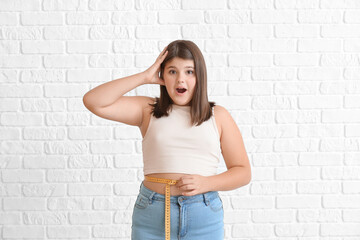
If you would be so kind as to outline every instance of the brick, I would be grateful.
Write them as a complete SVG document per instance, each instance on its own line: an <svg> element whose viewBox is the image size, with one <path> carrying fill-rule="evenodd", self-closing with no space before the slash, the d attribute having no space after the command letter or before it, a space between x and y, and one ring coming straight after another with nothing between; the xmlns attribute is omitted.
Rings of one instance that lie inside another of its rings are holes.
<svg viewBox="0 0 360 240"><path fill-rule="evenodd" d="M44 152L48 154L81 154L88 153L89 148L86 142L82 141L73 141L69 142L63 141L50 141L52 142L47 142L45 143Z"/></svg>
<svg viewBox="0 0 360 240"><path fill-rule="evenodd" d="M46 69L48 70L26 70L22 71L20 77L20 81L24 83L28 82L35 83L55 82L59 83L61 82L65 82L65 73L61 70L52 70Z"/></svg>
<svg viewBox="0 0 360 240"><path fill-rule="evenodd" d="M254 54L249 54L243 53L245 54L233 54L229 55L229 65L232 66L242 66L244 67L249 66L270 66L272 61L271 55L267 54L262 54L258 53Z"/></svg>
<svg viewBox="0 0 360 240"><path fill-rule="evenodd" d="M85 56L80 55L76 56L74 55L70 56L44 56L44 64L46 68L84 68L86 65L86 60Z"/></svg>
<svg viewBox="0 0 360 240"><path fill-rule="evenodd" d="M360 230L357 223L331 223L327 224L321 224L320 229L320 235L323 236L342 236L340 237L349 236L359 236L360 234Z"/></svg>
<svg viewBox="0 0 360 240"><path fill-rule="evenodd" d="M77 210L75 211L82 210L87 210L91 209L91 199L87 197L86 198L76 197L75 198L69 197L59 198L53 197L55 198L49 198L48 201L48 209L51 210L67 210L65 211L73 210Z"/></svg>
<svg viewBox="0 0 360 240"><path fill-rule="evenodd" d="M341 40L337 39L300 39L298 42L298 48L299 52L341 52L342 50L342 45Z"/></svg>
<svg viewBox="0 0 360 240"><path fill-rule="evenodd" d="M335 194L340 193L342 188L340 183L328 182L310 182L312 183L304 182L301 182L297 183L297 192L301 194Z"/></svg>
<svg viewBox="0 0 360 240"><path fill-rule="evenodd" d="M329 67L325 67L321 66L323 67L303 67L305 68L300 67L299 70L298 76L299 80L324 80L329 81L334 80L338 80L342 78L342 72L340 68Z"/></svg>
<svg viewBox="0 0 360 240"><path fill-rule="evenodd" d="M130 10L134 8L134 2L132 1L122 0L112 1L94 0L90 0L89 3L89 8L90 10L101 11L107 11L120 10L125 11ZM137 6L136 9L139 9Z"/></svg>
<svg viewBox="0 0 360 240"><path fill-rule="evenodd" d="M276 198L276 208L283 209L289 209L287 208L294 209L317 209L321 207L321 196L311 195L307 196L303 196L298 195L294 196L280 196Z"/></svg>
<svg viewBox="0 0 360 240"><path fill-rule="evenodd" d="M274 199L271 197L256 196L252 196L250 197L232 197L231 199L231 203L233 207L234 210L241 209L266 209L273 208L274 206Z"/></svg>
<svg viewBox="0 0 360 240"><path fill-rule="evenodd" d="M180 29L175 27L161 26L139 26L136 28L136 32L135 34L137 38L142 39L146 38L147 39L151 39L156 38L154 39L163 38L176 38L178 37L180 33Z"/></svg>
<svg viewBox="0 0 360 240"><path fill-rule="evenodd" d="M65 111L66 108L65 103L62 99L46 99L40 98L42 99L35 98L37 99L24 99L22 102L23 106L23 110L26 112L52 112ZM44 133L45 132L52 132L56 131L60 134L57 136L61 138L61 129L59 130L49 130L51 129L45 130L47 129L41 130L32 128L26 132L25 139L34 139L39 136L40 132ZM35 134L35 136L32 136L27 133L31 132ZM40 137L44 137L46 136L42 136ZM38 134L34 133L37 132Z"/></svg>
<svg viewBox="0 0 360 240"><path fill-rule="evenodd" d="M202 10L206 5L206 9L225 9L226 7L227 1L225 0L201 0L195 1L187 0L183 0L182 3L182 9L186 10L190 9L195 10Z"/></svg>
<svg viewBox="0 0 360 240"><path fill-rule="evenodd" d="M69 196L96 196L111 195L112 191L112 189L111 184L90 183L79 183L77 184L69 184L68 188L68 192Z"/></svg>
<svg viewBox="0 0 360 240"><path fill-rule="evenodd" d="M111 51L111 42L107 41L95 40L91 40L93 41L67 41L67 51L68 53L81 54L85 53L88 54L102 54L107 53ZM88 77L86 80L90 82L95 81L102 81L107 78L105 77L101 80L97 80L96 78L99 74L108 72L106 70L98 69L84 69L78 70L74 69L76 70L71 70L67 71L68 76L72 76L75 72L81 71L84 75L78 77L82 79L88 76L88 74L91 72L95 74L93 77Z"/></svg>
<svg viewBox="0 0 360 240"><path fill-rule="evenodd" d="M325 38L351 38L360 37L360 32L358 31L354 31L354 29L358 29L360 26L359 24L335 24L331 25L325 25L321 26L321 36Z"/></svg>
<svg viewBox="0 0 360 240"><path fill-rule="evenodd" d="M43 32L44 30L44 39L49 40L85 40L87 35L87 30L85 27L73 26L61 27L63 26L52 26L54 27L48 26L50 27L44 27ZM68 56L63 56L66 57Z"/></svg>
<svg viewBox="0 0 360 240"><path fill-rule="evenodd" d="M252 238L257 237L255 238L264 237L266 238L270 236L273 231L271 226L267 224L258 224L254 225L248 224L234 224L232 228L232 232L231 232L233 237L248 237Z"/></svg>
<svg viewBox="0 0 360 240"><path fill-rule="evenodd" d="M332 24L341 23L342 21L342 12L337 10L306 10L304 11L302 10L298 12L298 19L299 23L321 24L325 24L327 23Z"/></svg>
<svg viewBox="0 0 360 240"><path fill-rule="evenodd" d="M20 56L14 56L10 55L6 56L2 55L1 57L0 55L0 67L3 68L36 68L40 66L41 64L41 57L39 56L28 56L24 55Z"/></svg>
<svg viewBox="0 0 360 240"><path fill-rule="evenodd" d="M234 0L230 0L228 4L230 9L241 9L239 10L248 9L268 9L273 8L273 4L271 1L263 0L252 1L250 0L244 0L240 1Z"/></svg>
<svg viewBox="0 0 360 240"><path fill-rule="evenodd" d="M112 159L113 157L109 155L94 155L84 156L80 155L78 156L74 155L69 157L68 163L68 167L70 168L79 169L88 168L92 169L97 168L109 168L113 165L112 163Z"/></svg>
<svg viewBox="0 0 360 240"><path fill-rule="evenodd" d="M253 10L251 16L252 22L255 23L267 24L271 23L280 24L292 23L296 23L297 13L295 10L279 10L275 11L271 10Z"/></svg>
<svg viewBox="0 0 360 240"><path fill-rule="evenodd" d="M67 213L63 212L24 212L23 214L23 218L24 224L29 225L63 225L67 224Z"/></svg>
<svg viewBox="0 0 360 240"><path fill-rule="evenodd" d="M47 181L50 182L55 182L59 183L60 182L64 183L85 182L90 180L90 175L88 171L84 170L81 171L77 170L50 170L48 171L47 172Z"/></svg>
<svg viewBox="0 0 360 240"><path fill-rule="evenodd" d="M20 14L21 24L26 26L27 25L38 25L36 26L43 25L62 25L64 21L63 15L64 14L51 12L52 13L46 12L25 12Z"/></svg>
<svg viewBox="0 0 360 240"><path fill-rule="evenodd" d="M3 0L2 2L1 0L0 7L1 11L40 11L41 9L41 1L37 0Z"/></svg>
<svg viewBox="0 0 360 240"><path fill-rule="evenodd" d="M43 5L44 10L49 11L84 11L86 8L87 10L87 5L85 2L81 1L71 1L71 2L64 0L51 0L44 2Z"/></svg>
<svg viewBox="0 0 360 240"><path fill-rule="evenodd" d="M87 128L79 127L75 127L73 128L69 128L68 131L69 138L71 139L82 140L80 139L89 140L104 140L108 139L112 137L112 131L110 128L106 127L85 127Z"/></svg>
<svg viewBox="0 0 360 240"><path fill-rule="evenodd" d="M300 95L298 104L300 109L336 109L340 108L343 104L342 99L344 97L335 95L333 96L301 96Z"/></svg>
<svg viewBox="0 0 360 240"><path fill-rule="evenodd" d="M296 51L296 44L295 40L291 39L270 39L264 38L262 39L253 39L252 42L251 48L253 52L292 52Z"/></svg>
<svg viewBox="0 0 360 240"><path fill-rule="evenodd" d="M311 9L318 8L318 1L308 0L296 1L298 0L277 0L273 3L275 3L275 8L278 9Z"/></svg>
<svg viewBox="0 0 360 240"><path fill-rule="evenodd" d="M34 26L36 27L25 27L19 26L21 27L16 27L10 26L12 27L2 27L2 29L1 34L2 32L1 38L5 40L38 40L42 39L42 32L40 28L41 27ZM13 58L17 58L21 57L25 60L27 59L23 56L12 56ZM34 58L36 57L30 56L26 56L28 57L28 59Z"/></svg>
<svg viewBox="0 0 360 240"><path fill-rule="evenodd" d="M91 231L90 227L86 226L51 226L47 227L47 233L50 239L51 238L64 238L68 239L75 238L85 238L89 239L91 235Z"/></svg>
<svg viewBox="0 0 360 240"><path fill-rule="evenodd" d="M200 11L184 11L180 12L168 11L163 11L159 12L159 20L158 20L160 24L195 24L203 22L204 16L203 18L203 13Z"/></svg>
<svg viewBox="0 0 360 240"><path fill-rule="evenodd" d="M5 198L3 201L3 209L9 211L28 211L26 210L33 211L45 211L46 209L46 199L44 198Z"/></svg>
<svg viewBox="0 0 360 240"><path fill-rule="evenodd" d="M254 195L276 195L287 194L291 194L295 192L295 186L293 183L289 183L279 182L280 183L274 182L269 182L265 183L253 182L251 185L251 194Z"/></svg>
<svg viewBox="0 0 360 240"><path fill-rule="evenodd" d="M3 228L3 237L6 238L31 238L44 239L45 235L45 227L41 226L6 226L4 227Z"/></svg>
<svg viewBox="0 0 360 240"><path fill-rule="evenodd" d="M220 11L206 11L204 17L204 19L205 23L218 24L249 24L250 22L250 13L247 11L230 11L228 10L224 11L218 10Z"/></svg>
<svg viewBox="0 0 360 240"><path fill-rule="evenodd" d="M16 13L11 13L7 12L7 13L2 12L1 14L0 12L0 24L3 26L13 26L18 24L17 16Z"/></svg>
<svg viewBox="0 0 360 240"><path fill-rule="evenodd" d="M335 209L319 209L321 210L313 209L299 209L298 212L297 216L297 220L300 222L314 223L314 222L318 223L331 222L341 222L342 220L342 215L341 210Z"/></svg>
<svg viewBox="0 0 360 240"><path fill-rule="evenodd" d="M273 36L271 27L265 24L240 24L242 25L234 24L230 24L228 28L228 33L230 38L254 37L262 37L264 38Z"/></svg>
<svg viewBox="0 0 360 240"><path fill-rule="evenodd" d="M277 209L275 210L253 210L252 215L251 219L255 222L253 223L282 223L291 222L295 218L296 212L293 210L281 210Z"/></svg>
<svg viewBox="0 0 360 240"><path fill-rule="evenodd" d="M11 213L12 212L8 213L0 213L0 224L5 225L20 225L22 221L21 216L21 212L17 212Z"/></svg>
<svg viewBox="0 0 360 240"><path fill-rule="evenodd" d="M219 25L202 25L196 24L198 25L190 25L185 28L181 28L181 32L184 38L190 38L194 39L194 41L198 39L209 39L222 38L225 34L226 36L226 27L218 24Z"/></svg>
<svg viewBox="0 0 360 240"><path fill-rule="evenodd" d="M97 141L90 144L90 148L92 153L97 154L106 154L117 153L126 154L133 153L133 145L131 142L124 140L118 140L116 141Z"/></svg>
<svg viewBox="0 0 360 240"><path fill-rule="evenodd" d="M65 196L66 194L66 189L64 185L58 184L24 184L22 187L23 195L26 197L56 197Z"/></svg>
<svg viewBox="0 0 360 240"><path fill-rule="evenodd" d="M42 149L42 145L39 143L34 142L14 141L2 141L0 144L0 153L3 154L23 154L28 153L26 154L36 153L40 153Z"/></svg>
<svg viewBox="0 0 360 240"><path fill-rule="evenodd" d="M70 25L103 25L110 24L110 13L102 12L69 12L66 16L66 23Z"/></svg>
<svg viewBox="0 0 360 240"><path fill-rule="evenodd" d="M346 209L358 209L360 205L360 196L356 195L330 195L328 196L324 196L323 199L323 204L324 208L336 209L340 208L345 210Z"/></svg>
<svg viewBox="0 0 360 240"><path fill-rule="evenodd" d="M276 180L312 180L316 179L320 176L319 169L318 169L311 167L285 167L283 168L279 168L275 169L275 174Z"/></svg>
<svg viewBox="0 0 360 240"><path fill-rule="evenodd" d="M299 156L299 165L306 166L329 166L333 165L338 166L342 165L343 159L343 154L341 153L332 153L334 152L328 153L322 152L320 153L300 153ZM312 135L315 136L320 136L321 132L319 132L318 135ZM308 130L311 131L311 129Z"/></svg>
<svg viewBox="0 0 360 240"><path fill-rule="evenodd" d="M134 171L127 169L121 169L117 170L96 170L92 171L92 181L97 182L121 182L136 181L136 174Z"/></svg>
<svg viewBox="0 0 360 240"><path fill-rule="evenodd" d="M320 36L320 32L318 27L314 25L304 24L296 24L298 25L290 24L279 24L274 26L274 34L276 38L316 38Z"/></svg>
<svg viewBox="0 0 360 240"><path fill-rule="evenodd" d="M276 224L275 227L275 232L276 236L283 237L309 237L314 236L312 237L318 236L319 228L319 224L309 223L310 224L302 223L292 223L294 224L288 223L290 224Z"/></svg>
<svg viewBox="0 0 360 240"><path fill-rule="evenodd" d="M70 224L79 225L85 225L104 224L111 224L112 217L110 212L74 212L69 214L69 220Z"/></svg>
<svg viewBox="0 0 360 240"><path fill-rule="evenodd" d="M23 166L24 168L35 169L50 169L57 168L64 169L66 166L67 157L65 156L24 156L23 161Z"/></svg>

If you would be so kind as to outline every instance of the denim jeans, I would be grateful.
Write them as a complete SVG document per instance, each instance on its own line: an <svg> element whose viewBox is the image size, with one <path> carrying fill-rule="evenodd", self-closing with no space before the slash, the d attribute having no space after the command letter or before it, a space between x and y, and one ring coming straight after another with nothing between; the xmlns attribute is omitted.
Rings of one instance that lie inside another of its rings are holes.
<svg viewBox="0 0 360 240"><path fill-rule="evenodd" d="M224 225L223 220L224 214L222 201L217 191L213 191L193 196L171 196L170 200L171 208L171 240L224 240ZM145 187L142 182L134 207L132 218L132 227L131 240L165 240L165 195L157 193Z"/></svg>

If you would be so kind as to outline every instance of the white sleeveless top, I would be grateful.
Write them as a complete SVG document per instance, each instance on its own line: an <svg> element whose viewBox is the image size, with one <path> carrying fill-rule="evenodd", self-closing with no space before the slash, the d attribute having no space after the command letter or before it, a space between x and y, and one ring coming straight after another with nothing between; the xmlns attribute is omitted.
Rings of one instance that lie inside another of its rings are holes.
<svg viewBox="0 0 360 240"><path fill-rule="evenodd" d="M220 138L214 115L214 109L212 109L213 114L209 120L204 122L199 126L191 126L190 106L182 106L173 104L173 109L170 111L169 116L164 116L160 118L156 118L151 113L148 129L142 141L143 160L144 168L144 175L155 173L173 173L196 174L204 176L209 176L217 174L217 169L220 159L221 150L220 143Z"/></svg>

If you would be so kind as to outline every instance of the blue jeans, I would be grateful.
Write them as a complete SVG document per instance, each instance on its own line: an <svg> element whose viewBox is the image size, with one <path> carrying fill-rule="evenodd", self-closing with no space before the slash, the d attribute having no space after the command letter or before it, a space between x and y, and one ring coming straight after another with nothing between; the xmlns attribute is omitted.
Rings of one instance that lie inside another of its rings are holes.
<svg viewBox="0 0 360 240"><path fill-rule="evenodd" d="M213 191L193 196L171 196L170 200L171 208L171 240L224 240L224 225L223 220L224 214L222 201L217 191ZM147 188L141 183L140 189L134 206L132 218L132 227L131 240L165 240L165 195L157 193Z"/></svg>

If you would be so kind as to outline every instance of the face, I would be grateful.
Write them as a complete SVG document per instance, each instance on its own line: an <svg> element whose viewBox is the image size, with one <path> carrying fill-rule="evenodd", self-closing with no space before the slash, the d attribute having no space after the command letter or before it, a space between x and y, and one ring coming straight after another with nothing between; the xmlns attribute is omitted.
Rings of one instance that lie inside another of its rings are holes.
<svg viewBox="0 0 360 240"><path fill-rule="evenodd" d="M194 61L192 60L175 57L166 63L164 69L163 76L165 83L166 88L169 95L175 104L180 105L190 105L190 103L194 93L196 82L195 68ZM182 93L182 90L178 88L184 88L187 90Z"/></svg>

